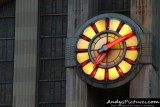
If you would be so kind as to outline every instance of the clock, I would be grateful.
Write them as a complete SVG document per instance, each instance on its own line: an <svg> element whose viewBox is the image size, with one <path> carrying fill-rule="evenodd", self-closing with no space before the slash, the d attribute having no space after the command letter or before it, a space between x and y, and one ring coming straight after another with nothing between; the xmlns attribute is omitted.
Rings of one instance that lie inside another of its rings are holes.
<svg viewBox="0 0 160 107"><path fill-rule="evenodd" d="M135 69L138 63L141 53L141 49L140 34L142 34L142 31L140 27L134 21L127 17L123 15L112 13L108 13L100 15L99 15L87 21L79 30L76 35L78 38L76 44L76 59L81 70L77 70L78 73L81 78L91 85L96 87L103 88L110 88L117 87L124 84L133 78L137 73Z"/></svg>

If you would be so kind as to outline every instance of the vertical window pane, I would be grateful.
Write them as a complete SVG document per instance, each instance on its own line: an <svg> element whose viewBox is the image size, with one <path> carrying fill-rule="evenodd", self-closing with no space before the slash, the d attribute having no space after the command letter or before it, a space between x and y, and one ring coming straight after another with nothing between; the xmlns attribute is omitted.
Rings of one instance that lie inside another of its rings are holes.
<svg viewBox="0 0 160 107"><path fill-rule="evenodd" d="M40 23L40 41L41 39L40 46L40 54L41 52L40 59L40 68L39 75L40 73L39 80L39 86L38 90L39 90L38 94L39 102L39 107L65 107L65 63L64 59L65 55L65 44L67 32L67 0L41 0L40 5L41 3L41 9L40 14L41 12Z"/></svg>
<svg viewBox="0 0 160 107"><path fill-rule="evenodd" d="M3 107L11 107L12 105L12 100L13 92L12 94L13 88L13 71L14 61L13 63L14 55L14 46L15 28L15 2L14 0L10 2L9 2L6 4L1 6L0 9L0 106Z"/></svg>

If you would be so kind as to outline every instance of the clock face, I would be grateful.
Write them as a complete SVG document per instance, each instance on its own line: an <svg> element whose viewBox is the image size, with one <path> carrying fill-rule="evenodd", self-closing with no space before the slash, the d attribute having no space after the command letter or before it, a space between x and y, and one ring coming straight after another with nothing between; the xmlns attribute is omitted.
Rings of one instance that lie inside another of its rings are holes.
<svg viewBox="0 0 160 107"><path fill-rule="evenodd" d="M82 70L78 70L78 72L82 78L88 82L91 85L102 88L110 88L118 86L123 84L127 82L136 74L134 70L138 62L141 50L140 39L139 34L142 33L138 25L130 19L127 17L122 15L109 13L111 14L104 14L93 18L87 22L82 27L77 34L78 38L76 46L76 58Z"/></svg>

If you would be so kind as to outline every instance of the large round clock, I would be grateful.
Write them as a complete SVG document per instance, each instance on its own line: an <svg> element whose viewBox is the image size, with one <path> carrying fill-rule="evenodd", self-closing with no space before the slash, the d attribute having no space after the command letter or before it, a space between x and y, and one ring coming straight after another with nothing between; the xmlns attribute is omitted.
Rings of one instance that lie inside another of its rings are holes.
<svg viewBox="0 0 160 107"><path fill-rule="evenodd" d="M142 30L140 28L134 21L127 17L123 15L112 13L109 13L105 14L99 15L87 21L80 29L76 35L78 38L76 46L76 58L78 63L82 69L77 71L81 78L91 85L102 88L111 88L119 86L124 84L130 80L136 75L137 71L134 70L138 62L141 52L141 44L139 35L142 34Z"/></svg>

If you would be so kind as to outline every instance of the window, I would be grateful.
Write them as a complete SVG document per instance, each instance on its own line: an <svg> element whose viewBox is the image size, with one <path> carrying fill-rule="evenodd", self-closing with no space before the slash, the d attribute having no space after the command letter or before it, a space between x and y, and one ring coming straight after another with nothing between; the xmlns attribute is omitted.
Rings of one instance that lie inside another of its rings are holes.
<svg viewBox="0 0 160 107"><path fill-rule="evenodd" d="M127 16L130 16L130 0L99 0L99 11L100 15L102 13L118 13L123 14Z"/></svg>
<svg viewBox="0 0 160 107"><path fill-rule="evenodd" d="M8 2L8 3L0 7L0 107L12 107L12 102L13 82L13 78L14 58L14 46L15 28L15 1L11 1L13 2Z"/></svg>
<svg viewBox="0 0 160 107"><path fill-rule="evenodd" d="M40 4L40 65L39 78L38 97L39 107L65 107L65 92L66 88L65 83L66 78L65 69L65 43L67 35L67 0L41 0Z"/></svg>

